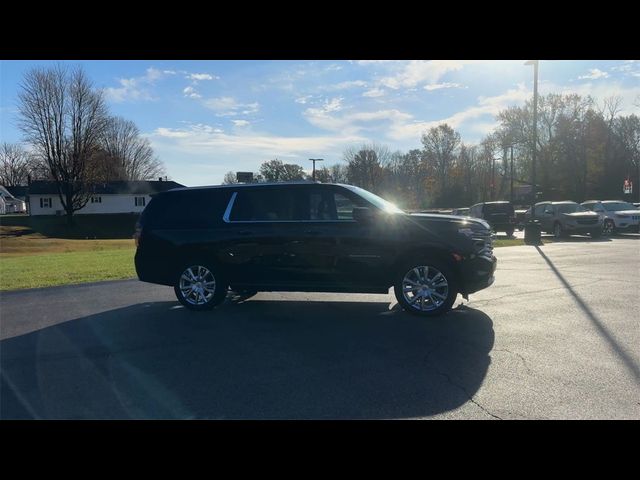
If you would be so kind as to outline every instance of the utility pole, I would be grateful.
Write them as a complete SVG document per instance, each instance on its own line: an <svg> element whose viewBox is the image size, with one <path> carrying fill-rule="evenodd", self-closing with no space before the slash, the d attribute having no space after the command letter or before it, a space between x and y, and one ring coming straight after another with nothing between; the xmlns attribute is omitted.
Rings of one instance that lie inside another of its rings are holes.
<svg viewBox="0 0 640 480"><path fill-rule="evenodd" d="M315 181L315 163L320 161L324 161L324 159L310 159L308 160L313 162L313 166L312 177L313 181Z"/></svg>
<svg viewBox="0 0 640 480"><path fill-rule="evenodd" d="M534 69L534 88L533 111L533 134L532 157L532 187L533 193L531 201L531 223L525 227L525 243L533 245L540 245L540 226L535 224L535 205L537 198L536 173L537 130L537 111L538 89L538 67L539 61L535 60L525 62L525 65L533 65Z"/></svg>
<svg viewBox="0 0 640 480"><path fill-rule="evenodd" d="M513 205L514 200L513 181L514 170L513 157L513 145L511 145L510 148L510 200Z"/></svg>

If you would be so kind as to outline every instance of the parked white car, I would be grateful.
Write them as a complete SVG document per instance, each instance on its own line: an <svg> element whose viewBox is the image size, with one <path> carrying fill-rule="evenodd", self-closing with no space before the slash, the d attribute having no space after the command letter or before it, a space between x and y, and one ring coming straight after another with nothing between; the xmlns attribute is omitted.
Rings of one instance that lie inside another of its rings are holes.
<svg viewBox="0 0 640 480"><path fill-rule="evenodd" d="M638 232L640 223L640 211L630 203L622 201L610 200L604 201L591 201L583 202L582 206L599 214L603 221L603 233L610 235L619 232Z"/></svg>

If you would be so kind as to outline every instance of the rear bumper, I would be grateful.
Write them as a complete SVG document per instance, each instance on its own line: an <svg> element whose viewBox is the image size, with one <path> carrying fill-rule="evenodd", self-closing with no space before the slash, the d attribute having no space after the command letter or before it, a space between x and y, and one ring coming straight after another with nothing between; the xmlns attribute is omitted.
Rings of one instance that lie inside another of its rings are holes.
<svg viewBox="0 0 640 480"><path fill-rule="evenodd" d="M173 286L175 280L171 274L173 270L170 266L168 267L166 258L160 258L153 256L145 255L139 248L136 252L134 259L135 267L139 280L145 282L171 286Z"/></svg>
<svg viewBox="0 0 640 480"><path fill-rule="evenodd" d="M495 279L494 275L497 268L497 258L493 255L491 260L480 258L468 259L460 266L461 276L461 294L470 294L486 288L492 285Z"/></svg>

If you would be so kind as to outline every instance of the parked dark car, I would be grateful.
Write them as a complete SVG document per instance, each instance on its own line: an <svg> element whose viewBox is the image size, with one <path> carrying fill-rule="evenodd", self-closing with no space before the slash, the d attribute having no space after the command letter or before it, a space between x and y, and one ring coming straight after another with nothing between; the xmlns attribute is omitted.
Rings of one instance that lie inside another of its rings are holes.
<svg viewBox="0 0 640 480"><path fill-rule="evenodd" d="M524 228L526 220L527 212L529 212L529 208L521 208L519 209L515 209L515 212L514 210L516 221L515 219L516 224L516 228L521 232Z"/></svg>
<svg viewBox="0 0 640 480"><path fill-rule="evenodd" d="M555 238L559 238L574 234L588 234L595 238L601 237L602 233L603 222L601 217L597 213L589 211L575 202L569 201L562 201L560 202L540 202L535 204L535 213L536 219L540 222L541 230L553 234ZM531 216L529 211L527 219Z"/></svg>
<svg viewBox="0 0 640 480"><path fill-rule="evenodd" d="M458 216L469 216L470 214L470 208L455 208L457 209L453 209L452 214Z"/></svg>
<svg viewBox="0 0 640 480"><path fill-rule="evenodd" d="M191 310L208 310L223 301L229 288L235 291L305 291L387 293L392 285L399 303L406 311L427 316L440 314L450 309L458 293L464 296L492 285L497 262L494 256L490 228L484 221L444 215L408 214L374 194L353 185L306 183L255 184L173 189L154 196L141 215L137 227L135 264L138 277L143 281L173 286L178 300Z"/></svg>
<svg viewBox="0 0 640 480"><path fill-rule="evenodd" d="M512 236L516 226L515 212L512 204L507 201L497 201L493 202L486 202L473 205L470 210L470 216L476 218L484 219L491 227L496 232L505 232L508 236Z"/></svg>

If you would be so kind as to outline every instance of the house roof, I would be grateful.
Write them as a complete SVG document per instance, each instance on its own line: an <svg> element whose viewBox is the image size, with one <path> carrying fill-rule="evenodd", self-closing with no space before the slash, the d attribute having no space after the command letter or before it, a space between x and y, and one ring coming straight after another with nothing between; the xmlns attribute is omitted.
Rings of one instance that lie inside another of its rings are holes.
<svg viewBox="0 0 640 480"><path fill-rule="evenodd" d="M26 186L10 186L4 188L9 192L9 193L15 197L24 197L27 195L28 191L28 187Z"/></svg>
<svg viewBox="0 0 640 480"><path fill-rule="evenodd" d="M186 186L173 181L114 181L101 183L90 185L90 191L95 194L153 194L177 188L181 188ZM52 181L33 181L29 187L29 194L33 195L46 194L57 194L56 184Z"/></svg>

